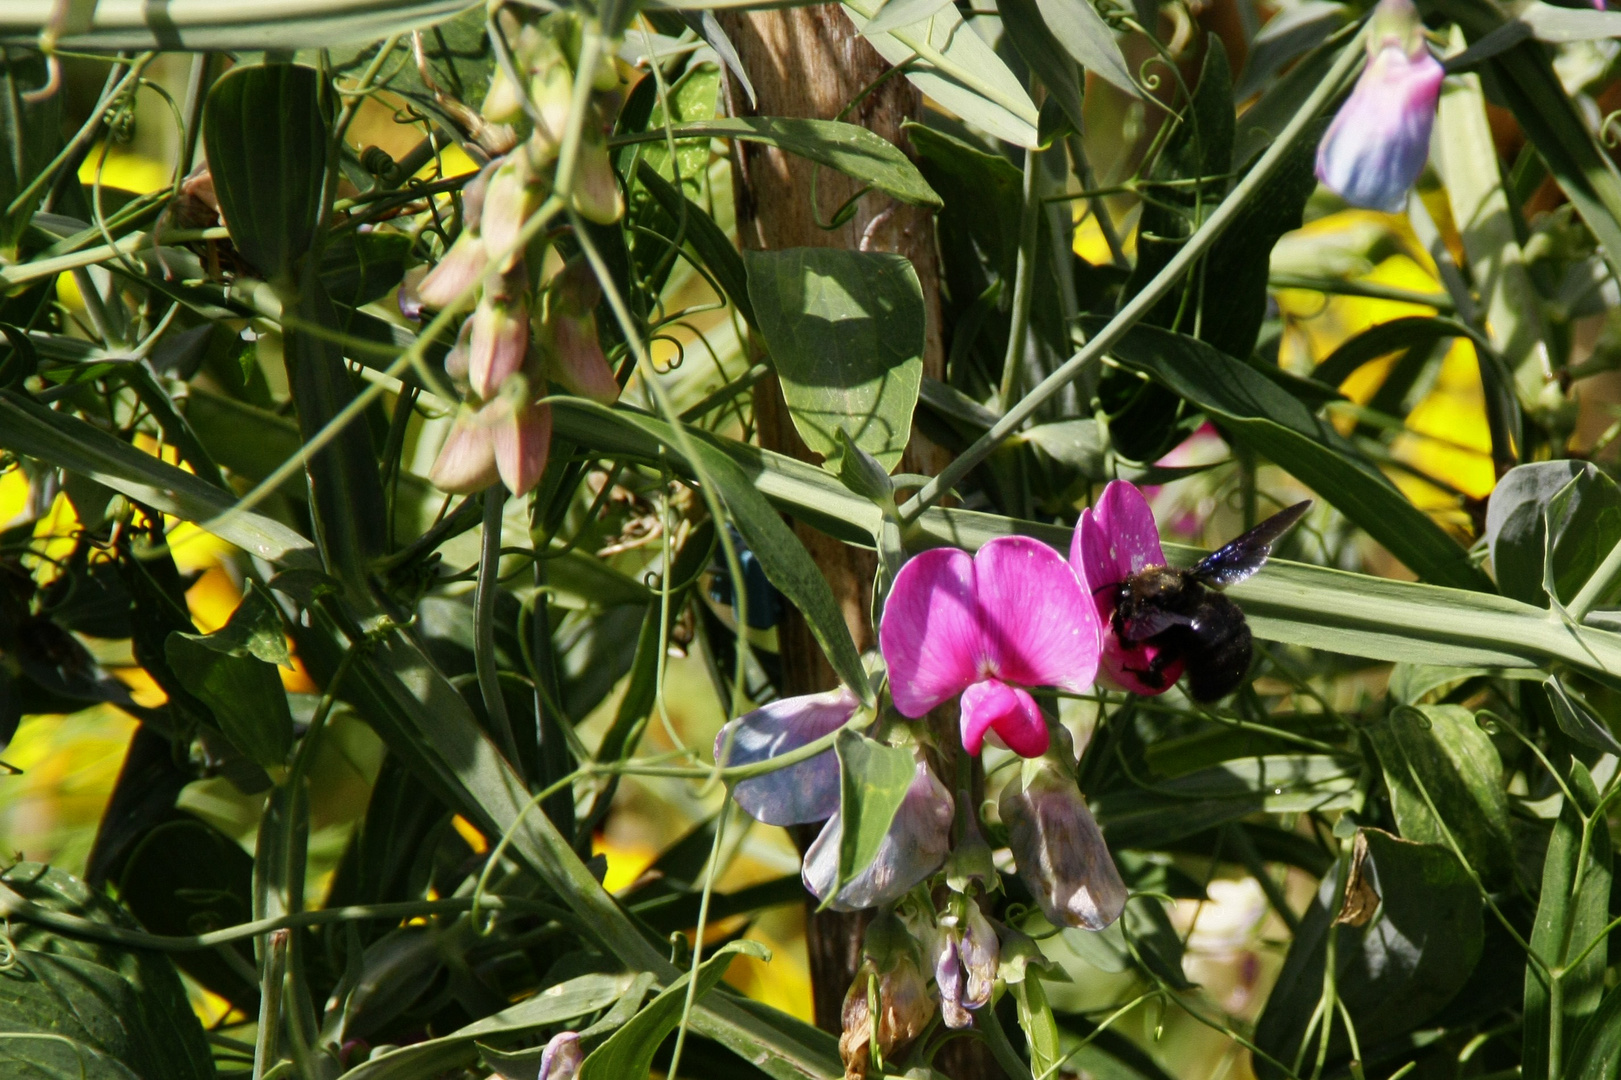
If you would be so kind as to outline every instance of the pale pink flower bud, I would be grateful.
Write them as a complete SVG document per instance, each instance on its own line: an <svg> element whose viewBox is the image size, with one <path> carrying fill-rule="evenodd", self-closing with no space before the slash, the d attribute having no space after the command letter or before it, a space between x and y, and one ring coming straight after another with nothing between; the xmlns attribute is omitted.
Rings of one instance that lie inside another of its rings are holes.
<svg viewBox="0 0 1621 1080"><path fill-rule="evenodd" d="M445 256L421 281L415 292L421 306L436 310L444 310L471 296L471 290L488 268L490 258L483 242L474 230L464 229Z"/></svg>
<svg viewBox="0 0 1621 1080"><path fill-rule="evenodd" d="M580 215L597 224L610 224L618 220L624 212L624 204L605 141L588 135L582 141L576 166L572 194L572 205Z"/></svg>
<svg viewBox="0 0 1621 1080"><path fill-rule="evenodd" d="M506 255L506 269L523 254L516 249L523 224L542 202L544 185L534 173L525 154L513 152L501 160L489 182L480 217L480 231L490 256Z"/></svg>
<svg viewBox="0 0 1621 1080"><path fill-rule="evenodd" d="M1369 62L1317 149L1316 173L1321 182L1354 206L1399 213L1425 165L1444 69L1426 47L1418 17L1411 0L1381 0L1375 12L1375 28L1369 39Z"/></svg>
<svg viewBox="0 0 1621 1080"><path fill-rule="evenodd" d="M600 287L591 269L582 259L572 262L555 276L547 292L544 318L536 327L538 344L545 358L548 376L571 393L611 405L619 397L620 387L600 344L594 310L600 298Z"/></svg>
<svg viewBox="0 0 1621 1080"><path fill-rule="evenodd" d="M552 423L550 404L530 401L528 380L520 374L511 377L503 387L499 398L487 407L495 409L493 435L495 459L500 479L515 496L525 495L538 483L547 462Z"/></svg>
<svg viewBox="0 0 1621 1080"><path fill-rule="evenodd" d="M468 494L485 489L499 479L492 431L478 414L481 410L464 404L459 410L451 429L429 473L429 482L442 491L459 494Z"/></svg>
<svg viewBox="0 0 1621 1080"><path fill-rule="evenodd" d="M521 371L528 353L529 343L528 303L520 296L510 300L501 300L486 294L480 301L471 318L472 328L468 351L468 380L475 394L486 400L492 398L507 379Z"/></svg>

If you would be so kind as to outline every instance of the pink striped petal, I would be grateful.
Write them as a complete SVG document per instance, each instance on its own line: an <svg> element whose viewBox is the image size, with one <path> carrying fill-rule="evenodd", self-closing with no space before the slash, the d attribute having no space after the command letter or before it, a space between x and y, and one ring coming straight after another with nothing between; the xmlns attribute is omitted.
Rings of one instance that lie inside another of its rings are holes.
<svg viewBox="0 0 1621 1080"><path fill-rule="evenodd" d="M938 547L915 556L900 570L885 606L880 629L880 647L888 668L892 698L898 710L908 717L918 717L962 692L981 676L985 659L973 589L974 577L973 559L960 550Z"/></svg>
<svg viewBox="0 0 1621 1080"><path fill-rule="evenodd" d="M1094 683L1099 653L1099 627L1095 608L1089 602L1074 571L1054 549L1028 537L1000 537L984 545L973 559L973 584L990 671L1008 682L1034 686L1055 686L1080 693Z"/></svg>
<svg viewBox="0 0 1621 1080"><path fill-rule="evenodd" d="M981 754L987 731L993 731L1007 747L1023 757L1037 757L1045 753L1049 744L1049 731L1037 705L1028 692L995 679L987 679L970 686L961 696L961 733L964 750L973 755Z"/></svg>
<svg viewBox="0 0 1621 1080"><path fill-rule="evenodd" d="M1146 697L1162 693L1172 685L1183 671L1180 661L1166 667L1162 685L1147 684L1137 673L1147 671L1159 648L1148 643L1129 645L1119 640L1111 627L1115 605L1114 586L1148 566L1166 564L1152 510L1138 488L1126 481L1113 481L1106 488L1096 507L1084 510L1071 542L1070 561L1092 599L1102 629L1101 669L1104 677L1114 686Z"/></svg>

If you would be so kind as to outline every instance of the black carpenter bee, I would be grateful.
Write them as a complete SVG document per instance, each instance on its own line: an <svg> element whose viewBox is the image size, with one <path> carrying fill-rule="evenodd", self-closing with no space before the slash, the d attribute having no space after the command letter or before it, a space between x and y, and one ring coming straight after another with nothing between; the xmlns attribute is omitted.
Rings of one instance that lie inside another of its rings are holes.
<svg viewBox="0 0 1621 1080"><path fill-rule="evenodd" d="M1241 609L1220 591L1258 572L1270 555L1273 544L1302 517L1312 502L1308 499L1284 509L1188 569L1149 566L1111 587L1116 590L1112 629L1124 644L1152 644L1159 650L1144 669L1128 668L1146 684L1160 690L1167 684L1165 668L1183 660L1190 696L1198 702L1215 702L1235 689L1247 673L1252 655L1252 636Z"/></svg>

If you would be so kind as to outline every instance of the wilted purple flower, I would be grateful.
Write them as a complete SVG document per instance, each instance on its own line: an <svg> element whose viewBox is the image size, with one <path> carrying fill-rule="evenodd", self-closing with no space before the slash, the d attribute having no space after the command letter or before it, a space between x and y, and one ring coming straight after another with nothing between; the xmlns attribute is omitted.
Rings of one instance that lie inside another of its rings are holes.
<svg viewBox="0 0 1621 1080"><path fill-rule="evenodd" d="M973 1018L969 1010L975 1010L989 1002L997 973L999 957L999 943L996 933L976 902L960 894L953 894L950 909L940 920L935 949L935 975L941 998L942 1017L949 1028L960 1029L972 1026Z"/></svg>
<svg viewBox="0 0 1621 1080"><path fill-rule="evenodd" d="M863 961L846 995L842 1011L842 1031L839 1046L847 1080L864 1080L870 1073L874 1040L881 1058L886 1060L901 1052L924 1031L935 1013L935 1004L929 993L918 945L893 913L882 914L870 924L863 942ZM870 1008L872 991L876 990L879 1014L875 1032Z"/></svg>
<svg viewBox="0 0 1621 1080"><path fill-rule="evenodd" d="M1056 926L1101 930L1118 919L1129 896L1103 837L1078 788L1067 762L1050 755L1024 762L1020 771L1004 788L999 801L1000 816L1009 833L1009 844L1019 875L1048 918Z"/></svg>
<svg viewBox="0 0 1621 1080"><path fill-rule="evenodd" d="M842 686L830 692L777 700L725 724L717 736L714 752L717 763L727 767L752 764L790 752L843 727L859 707L859 698ZM782 826L827 820L837 813L841 799L838 757L831 749L792 765L735 783L732 794L745 811L763 823Z"/></svg>
<svg viewBox="0 0 1621 1080"><path fill-rule="evenodd" d="M879 635L894 702L902 714L915 718L961 694L961 739L969 754L980 753L987 731L994 730L1006 745L1024 757L1038 756L1047 750L1049 734L1040 710L1024 686L1052 685L1079 693L1091 687L1098 667L1099 631L1096 613L1074 572L1052 548L1026 537L1001 537L986 543L973 558L958 549L940 548L919 553L900 570L886 604Z"/></svg>
<svg viewBox="0 0 1621 1080"><path fill-rule="evenodd" d="M829 905L835 910L852 911L893 902L942 866L949 848L954 801L949 791L935 776L919 754L912 781L871 865L838 891ZM806 888L821 900L826 900L837 883L842 830L842 814L835 812L805 855L801 876Z"/></svg>
<svg viewBox="0 0 1621 1080"><path fill-rule="evenodd" d="M548 1042L543 1052L537 1080L573 1080L583 1063L583 1054L579 1045L580 1035L572 1031L566 1031L553 1036Z"/></svg>
<svg viewBox="0 0 1621 1080"><path fill-rule="evenodd" d="M1162 680L1157 686L1144 681L1141 673L1150 672L1159 647L1148 642L1129 644L1117 637L1112 624L1116 603L1115 586L1146 567L1167 565L1151 509L1140 491L1131 482L1116 480L1107 485L1096 506L1083 511L1073 534L1069 562L1090 594L1102 631L1101 670L1106 679L1118 687L1142 695L1157 695L1172 687L1182 672L1183 662L1178 659L1164 666Z"/></svg>
<svg viewBox="0 0 1621 1080"><path fill-rule="evenodd" d="M1318 149L1316 171L1319 180L1353 206L1399 213L1425 164L1444 68L1427 50L1420 21L1411 0L1380 0L1374 15L1375 24L1368 38L1369 61L1351 94L1334 119Z"/></svg>

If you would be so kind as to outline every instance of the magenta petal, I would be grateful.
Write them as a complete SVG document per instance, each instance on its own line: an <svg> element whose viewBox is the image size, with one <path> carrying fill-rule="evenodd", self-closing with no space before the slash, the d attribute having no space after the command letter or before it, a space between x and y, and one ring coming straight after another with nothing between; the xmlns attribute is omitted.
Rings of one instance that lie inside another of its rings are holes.
<svg viewBox="0 0 1621 1080"><path fill-rule="evenodd" d="M938 547L915 556L900 570L887 601L880 626L880 645L888 670L892 697L898 710L908 717L918 717L963 691L980 677L985 657L973 589L974 575L973 560L963 551Z"/></svg>
<svg viewBox="0 0 1621 1080"><path fill-rule="evenodd" d="M1179 659L1163 666L1161 682L1157 686L1144 681L1143 673L1152 670L1150 665L1160 651L1159 647L1149 643L1128 644L1121 642L1106 623L1100 667L1100 677L1115 687L1143 696L1153 696L1166 692L1182 674L1184 663Z"/></svg>
<svg viewBox="0 0 1621 1080"><path fill-rule="evenodd" d="M1116 583L1149 566L1166 565L1157 526L1150 507L1140 491L1130 482L1117 480L1108 484L1091 515L1096 527L1083 533L1082 565L1077 568L1090 590L1095 591L1100 585Z"/></svg>
<svg viewBox="0 0 1621 1080"><path fill-rule="evenodd" d="M1078 692L1088 689L1095 679L1099 649L1098 617L1074 571L1057 552L1041 542L1025 537L1000 537L984 545L973 559L973 582L986 654L998 678L1025 685L1051 685Z"/></svg>
<svg viewBox="0 0 1621 1080"><path fill-rule="evenodd" d="M838 729L848 721L860 703L853 693L842 686L834 691L774 701L725 725L717 736L714 752L717 761L726 766L753 764L790 752ZM737 782L732 795L747 813L765 824L784 826L828 819L840 808L840 766L832 749L803 761L766 774Z"/></svg>
<svg viewBox="0 0 1621 1080"><path fill-rule="evenodd" d="M1037 705L1027 692L994 679L986 679L968 688L961 697L961 732L963 746L968 753L977 755L981 752L987 730L994 730L1003 743L1022 757L1036 757L1046 752L1049 744L1049 732Z"/></svg>

